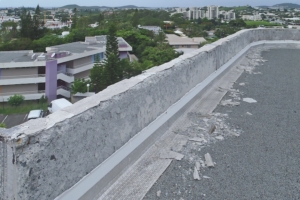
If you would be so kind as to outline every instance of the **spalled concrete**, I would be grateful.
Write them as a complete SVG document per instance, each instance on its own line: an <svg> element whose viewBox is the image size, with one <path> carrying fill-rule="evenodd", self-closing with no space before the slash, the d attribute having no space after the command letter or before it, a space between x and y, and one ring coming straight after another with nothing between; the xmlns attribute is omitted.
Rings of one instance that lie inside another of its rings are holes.
<svg viewBox="0 0 300 200"><path fill-rule="evenodd" d="M120 82L93 96L78 102L72 106L51 115L46 118L30 121L16 127L5 130L0 129L0 154L1 158L0 187L0 195L6 199L53 199L71 187L114 153L138 133L146 127L193 88L212 74L251 43L267 40L281 40L300 41L300 30L278 29L255 29L253 30L244 30L180 57L166 64L150 69L138 76ZM122 171L118 170L116 175ZM142 148L141 152L146 150Z"/></svg>

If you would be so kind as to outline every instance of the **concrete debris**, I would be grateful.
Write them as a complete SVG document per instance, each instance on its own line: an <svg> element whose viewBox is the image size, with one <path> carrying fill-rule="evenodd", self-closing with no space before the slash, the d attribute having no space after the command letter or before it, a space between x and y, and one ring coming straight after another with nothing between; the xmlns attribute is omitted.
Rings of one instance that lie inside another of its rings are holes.
<svg viewBox="0 0 300 200"><path fill-rule="evenodd" d="M204 179L209 179L211 178L207 176L203 176Z"/></svg>
<svg viewBox="0 0 300 200"><path fill-rule="evenodd" d="M233 102L232 99L228 99L228 100L221 101L221 105L224 106L228 106L226 105L233 106L239 106L240 104L240 102Z"/></svg>
<svg viewBox="0 0 300 200"><path fill-rule="evenodd" d="M249 112L248 112L245 114L252 116L253 114Z"/></svg>
<svg viewBox="0 0 300 200"><path fill-rule="evenodd" d="M223 92L230 90L225 88L220 87L219 86L218 91Z"/></svg>
<svg viewBox="0 0 300 200"><path fill-rule="evenodd" d="M201 180L197 169L198 168L194 167L194 171L193 176L194 180Z"/></svg>
<svg viewBox="0 0 300 200"><path fill-rule="evenodd" d="M184 156L185 155L172 151L164 151L160 154L160 158L163 159L175 159L181 161Z"/></svg>
<svg viewBox="0 0 300 200"><path fill-rule="evenodd" d="M224 137L220 135L221 136L217 136L216 139L220 140L224 140Z"/></svg>
<svg viewBox="0 0 300 200"><path fill-rule="evenodd" d="M237 137L241 136L240 135L234 132L232 132L232 135Z"/></svg>
<svg viewBox="0 0 300 200"><path fill-rule="evenodd" d="M245 86L245 83L241 83L238 85L242 86Z"/></svg>
<svg viewBox="0 0 300 200"><path fill-rule="evenodd" d="M195 165L196 168L199 172L200 170L200 162L196 162Z"/></svg>
<svg viewBox="0 0 300 200"><path fill-rule="evenodd" d="M211 134L215 132L216 128L217 127L213 124L212 124L209 130L209 134Z"/></svg>
<svg viewBox="0 0 300 200"><path fill-rule="evenodd" d="M208 153L206 154L205 155L205 163L207 167L214 167L214 163L213 162L210 154Z"/></svg>
<svg viewBox="0 0 300 200"><path fill-rule="evenodd" d="M243 101L249 103L257 103L257 101L251 98L243 98Z"/></svg>
<svg viewBox="0 0 300 200"><path fill-rule="evenodd" d="M161 191L159 191L161 190L157 191L157 197L160 197L161 195Z"/></svg>
<svg viewBox="0 0 300 200"><path fill-rule="evenodd" d="M207 140L206 140L202 138L194 137L196 138L191 138L188 140L192 141L199 142L207 143Z"/></svg>

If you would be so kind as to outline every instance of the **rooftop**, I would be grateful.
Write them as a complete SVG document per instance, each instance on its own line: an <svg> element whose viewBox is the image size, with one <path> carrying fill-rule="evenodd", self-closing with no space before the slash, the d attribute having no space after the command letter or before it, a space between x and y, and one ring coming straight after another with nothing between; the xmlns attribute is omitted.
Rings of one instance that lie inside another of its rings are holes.
<svg viewBox="0 0 300 200"><path fill-rule="evenodd" d="M201 37L193 38L184 37L180 37L174 34L166 34L167 38L168 41L170 45L199 45L199 43L207 41L205 39Z"/></svg>
<svg viewBox="0 0 300 200"><path fill-rule="evenodd" d="M4 63L11 62L28 62L33 61L35 60L37 56L41 55L43 53L35 53L31 50L26 50L24 51L0 51L0 62Z"/></svg>
<svg viewBox="0 0 300 200"><path fill-rule="evenodd" d="M71 43L54 46L48 47L46 49L47 52L55 50L56 51L68 51L71 53L76 54L83 53L89 51L95 50L100 48L104 48L105 46L105 44L101 43L95 43L91 44L84 42L73 42L75 43Z"/></svg>

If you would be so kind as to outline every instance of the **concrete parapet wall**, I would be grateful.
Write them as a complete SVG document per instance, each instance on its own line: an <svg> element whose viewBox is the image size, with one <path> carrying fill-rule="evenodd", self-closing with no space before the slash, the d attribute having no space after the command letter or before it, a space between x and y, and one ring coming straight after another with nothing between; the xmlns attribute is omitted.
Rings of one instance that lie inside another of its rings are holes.
<svg viewBox="0 0 300 200"><path fill-rule="evenodd" d="M65 109L42 119L33 120L16 127L6 130L1 129L0 142L1 169L0 174L0 195L7 199L53 199L75 184L115 152L185 95L189 91L204 80L251 43L264 40L300 40L300 30L288 29L255 29L241 31L235 34L175 59L168 63L153 68L138 76L122 81L91 97L84 99Z"/></svg>

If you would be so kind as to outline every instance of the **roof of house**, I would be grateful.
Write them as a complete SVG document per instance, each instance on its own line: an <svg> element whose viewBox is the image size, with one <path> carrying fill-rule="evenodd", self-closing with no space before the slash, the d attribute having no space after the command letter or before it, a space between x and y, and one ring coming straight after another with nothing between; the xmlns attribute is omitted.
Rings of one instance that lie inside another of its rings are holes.
<svg viewBox="0 0 300 200"><path fill-rule="evenodd" d="M168 41L170 45L199 45L199 43L207 41L203 38L199 38L201 37L194 38L180 37L174 34L166 34L167 38L167 42Z"/></svg>
<svg viewBox="0 0 300 200"><path fill-rule="evenodd" d="M21 51L0 51L0 61L1 63L16 62L28 62L33 61L35 60L37 56L41 55L43 53L33 53L33 51L31 50L25 50Z"/></svg>

